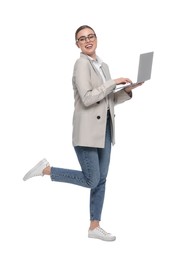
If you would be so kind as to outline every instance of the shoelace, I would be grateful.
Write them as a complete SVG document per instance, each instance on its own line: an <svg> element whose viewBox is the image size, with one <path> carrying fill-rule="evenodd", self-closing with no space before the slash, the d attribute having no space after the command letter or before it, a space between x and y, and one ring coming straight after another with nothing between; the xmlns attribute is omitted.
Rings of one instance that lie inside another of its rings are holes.
<svg viewBox="0 0 177 260"><path fill-rule="evenodd" d="M97 230L101 233L106 236L110 235L111 234L106 232L106 231L99 227L97 227Z"/></svg>

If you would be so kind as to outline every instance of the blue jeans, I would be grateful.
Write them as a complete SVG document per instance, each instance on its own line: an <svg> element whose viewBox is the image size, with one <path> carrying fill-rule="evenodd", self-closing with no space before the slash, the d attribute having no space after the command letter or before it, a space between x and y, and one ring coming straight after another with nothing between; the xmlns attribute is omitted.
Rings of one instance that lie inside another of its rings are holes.
<svg viewBox="0 0 177 260"><path fill-rule="evenodd" d="M104 201L105 191L106 177L107 177L110 160L111 150L111 137L110 116L108 111L108 114L105 139L105 148L98 148L86 147L78 146L74 147L76 153L81 167L81 171L61 168L51 167L51 180L54 181L69 183L92 189L90 191L90 220L96 220L101 221L101 215Z"/></svg>

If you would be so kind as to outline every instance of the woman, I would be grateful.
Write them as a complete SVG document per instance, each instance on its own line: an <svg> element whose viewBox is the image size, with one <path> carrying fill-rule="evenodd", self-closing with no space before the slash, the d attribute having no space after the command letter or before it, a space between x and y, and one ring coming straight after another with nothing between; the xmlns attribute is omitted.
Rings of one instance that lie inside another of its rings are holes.
<svg viewBox="0 0 177 260"><path fill-rule="evenodd" d="M115 143L114 114L114 106L132 98L131 90L141 84L132 86L130 85L118 91L114 91L117 85L121 84L132 83L130 79L124 78L111 79L108 66L96 55L97 41L97 37L95 32L88 24L77 28L75 35L76 46L81 50L80 57L76 62L74 66L72 83L74 91L74 100L75 102L73 118L73 132L72 139L74 148L82 170L76 170L51 167L46 159L42 160L36 165L22 178L27 181L30 177L39 176L50 175L52 181L62 182L75 184L84 187L90 188L90 226L88 232L88 237L100 239L106 241L113 241L117 238L100 227L101 215L104 201L106 180L109 167L111 151L111 145Z"/></svg>

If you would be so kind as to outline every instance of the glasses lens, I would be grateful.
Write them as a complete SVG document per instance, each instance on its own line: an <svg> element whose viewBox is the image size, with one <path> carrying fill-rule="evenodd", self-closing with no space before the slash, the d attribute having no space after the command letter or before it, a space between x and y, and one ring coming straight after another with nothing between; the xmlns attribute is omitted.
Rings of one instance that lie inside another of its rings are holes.
<svg viewBox="0 0 177 260"><path fill-rule="evenodd" d="M82 43L84 43L86 41L86 37L84 36L81 37L77 40Z"/></svg>
<svg viewBox="0 0 177 260"><path fill-rule="evenodd" d="M90 34L89 36L88 34L88 38L90 41L94 41L95 39L95 35L94 34Z"/></svg>

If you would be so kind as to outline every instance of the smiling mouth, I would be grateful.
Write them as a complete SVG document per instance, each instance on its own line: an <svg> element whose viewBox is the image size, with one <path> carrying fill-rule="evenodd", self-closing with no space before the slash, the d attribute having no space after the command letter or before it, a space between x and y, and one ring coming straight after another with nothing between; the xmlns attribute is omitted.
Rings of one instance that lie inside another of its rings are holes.
<svg viewBox="0 0 177 260"><path fill-rule="evenodd" d="M89 44L85 45L85 48L90 49L93 47L93 44Z"/></svg>

